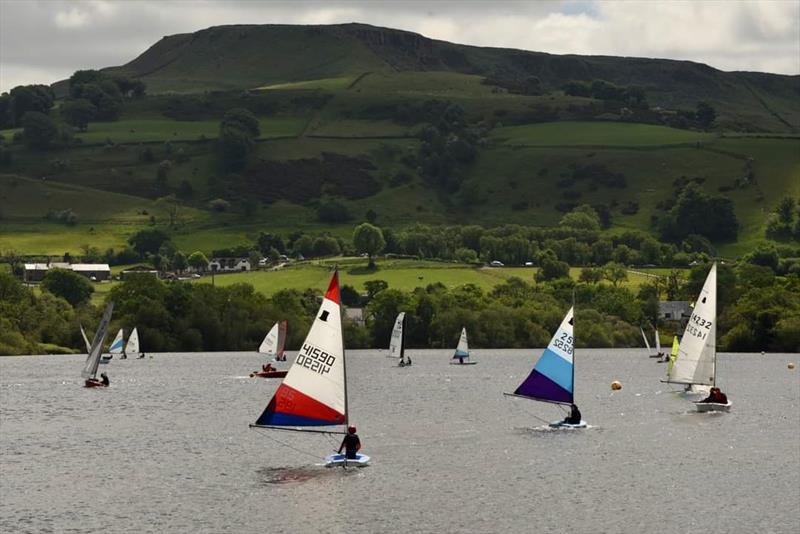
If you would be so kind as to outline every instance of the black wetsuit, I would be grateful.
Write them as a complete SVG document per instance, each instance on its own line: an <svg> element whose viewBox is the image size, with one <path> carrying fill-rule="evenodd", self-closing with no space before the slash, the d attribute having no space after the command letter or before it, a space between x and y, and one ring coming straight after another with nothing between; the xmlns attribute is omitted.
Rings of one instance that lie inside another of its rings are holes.
<svg viewBox="0 0 800 534"><path fill-rule="evenodd" d="M357 459L357 452L360 447L360 440L357 434L347 434L344 438L341 445L340 444L339 452L340 454L343 447L346 451L346 459Z"/></svg>
<svg viewBox="0 0 800 534"><path fill-rule="evenodd" d="M107 376L108 375L103 374L102 376L101 374L101 379L102 383L106 386L110 386L110 382Z"/></svg>
<svg viewBox="0 0 800 534"><path fill-rule="evenodd" d="M566 423L571 424L580 424L582 417L580 410L574 404L571 409L571 413L565 420Z"/></svg>

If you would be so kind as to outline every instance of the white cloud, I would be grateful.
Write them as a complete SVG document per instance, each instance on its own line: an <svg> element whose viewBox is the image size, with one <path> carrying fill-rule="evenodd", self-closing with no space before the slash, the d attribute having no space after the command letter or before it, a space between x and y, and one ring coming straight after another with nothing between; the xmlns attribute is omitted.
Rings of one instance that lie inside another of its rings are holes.
<svg viewBox="0 0 800 534"><path fill-rule="evenodd" d="M561 53L655 57L700 61L725 70L750 70L800 74L800 1L726 1L550 1L546 2L480 1L447 2L423 1L368 2L352 0L327 1L179 0L143 0L127 2L61 0L14 2L0 0L0 90L7 90L18 83L52 82L79 68L98 68L128 62L165 35L189 32L220 24L323 24L359 22L414 31L430 37L459 43Z"/></svg>

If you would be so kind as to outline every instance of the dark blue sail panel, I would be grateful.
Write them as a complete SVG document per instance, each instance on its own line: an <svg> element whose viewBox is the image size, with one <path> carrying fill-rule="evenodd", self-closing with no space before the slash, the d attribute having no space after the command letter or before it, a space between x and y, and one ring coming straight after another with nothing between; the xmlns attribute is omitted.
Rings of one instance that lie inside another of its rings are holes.
<svg viewBox="0 0 800 534"><path fill-rule="evenodd" d="M572 392L566 390L545 376L534 369L523 383L515 390L514 394L531 398L558 403L572 404L573 400L573 396Z"/></svg>

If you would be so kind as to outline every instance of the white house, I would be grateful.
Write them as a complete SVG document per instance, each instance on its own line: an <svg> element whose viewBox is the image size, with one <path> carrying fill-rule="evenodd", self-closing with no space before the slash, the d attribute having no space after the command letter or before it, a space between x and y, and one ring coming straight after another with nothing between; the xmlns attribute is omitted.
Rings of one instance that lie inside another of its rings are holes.
<svg viewBox="0 0 800 534"><path fill-rule="evenodd" d="M251 265L248 258L238 257L221 257L219 258L213 258L209 263L209 270L216 272L230 272L251 271Z"/></svg>

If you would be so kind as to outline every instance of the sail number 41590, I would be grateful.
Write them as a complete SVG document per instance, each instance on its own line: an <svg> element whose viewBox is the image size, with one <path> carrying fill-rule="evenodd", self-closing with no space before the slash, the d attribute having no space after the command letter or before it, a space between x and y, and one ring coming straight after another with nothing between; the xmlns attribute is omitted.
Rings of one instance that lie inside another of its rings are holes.
<svg viewBox="0 0 800 534"><path fill-rule="evenodd" d="M568 335L566 332L563 332L560 337L553 340L553 346L560 349L564 352L571 355L573 354L573 336Z"/></svg>

